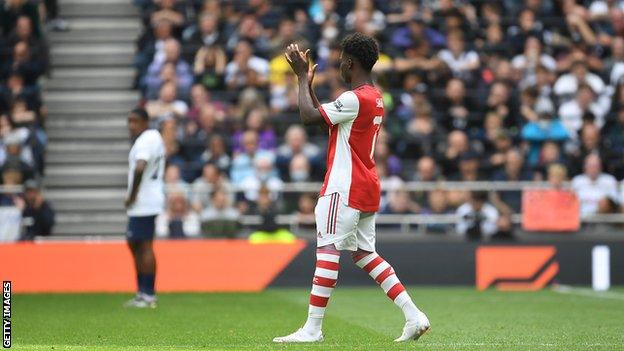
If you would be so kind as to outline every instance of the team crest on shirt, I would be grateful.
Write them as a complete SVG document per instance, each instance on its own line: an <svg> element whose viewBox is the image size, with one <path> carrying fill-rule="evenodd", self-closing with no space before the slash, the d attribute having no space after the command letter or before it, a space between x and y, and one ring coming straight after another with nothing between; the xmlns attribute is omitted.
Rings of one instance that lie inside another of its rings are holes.
<svg viewBox="0 0 624 351"><path fill-rule="evenodd" d="M377 98L376 101L376 107L379 108L383 108L383 99L381 98Z"/></svg>
<svg viewBox="0 0 624 351"><path fill-rule="evenodd" d="M335 100L333 104L337 111L342 111L342 109L344 106L340 100Z"/></svg>

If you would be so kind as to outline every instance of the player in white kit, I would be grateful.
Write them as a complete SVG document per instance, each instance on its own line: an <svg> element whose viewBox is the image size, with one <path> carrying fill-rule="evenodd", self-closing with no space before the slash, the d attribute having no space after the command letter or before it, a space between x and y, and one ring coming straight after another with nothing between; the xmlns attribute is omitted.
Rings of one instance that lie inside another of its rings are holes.
<svg viewBox="0 0 624 351"><path fill-rule="evenodd" d="M125 205L128 217L127 242L133 256L137 279L138 291L135 297L126 303L126 307L151 308L156 308L155 285L156 262L152 244L155 231L155 217L164 210L165 198L163 177L165 164L165 151L164 142L158 130L148 129L149 119L147 112L140 107L131 111L128 117L128 128L133 144L129 154L128 190Z"/></svg>

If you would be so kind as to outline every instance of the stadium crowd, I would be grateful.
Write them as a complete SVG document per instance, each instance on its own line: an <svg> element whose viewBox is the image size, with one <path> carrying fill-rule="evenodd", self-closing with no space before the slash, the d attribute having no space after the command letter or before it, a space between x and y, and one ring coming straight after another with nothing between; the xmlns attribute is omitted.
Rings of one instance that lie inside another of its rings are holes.
<svg viewBox="0 0 624 351"><path fill-rule="evenodd" d="M54 212L39 190L41 178L45 170L45 151L47 140L45 129L46 108L42 103L40 78L49 73L49 52L45 37L45 27L52 29L64 29L62 20L57 18L56 1L6 0L0 2L0 184L6 191L0 191L0 208L7 209L13 207L19 210L17 223L25 227L24 238L30 239L35 235L49 235L54 222ZM8 219L16 216L3 217L7 225L0 228L6 230L9 226ZM25 190L21 192L10 191L21 188Z"/></svg>
<svg viewBox="0 0 624 351"><path fill-rule="evenodd" d="M138 41L136 82L153 123L161 127L168 154L166 183L189 201L186 211L194 216L215 212L211 189L243 188L242 194L222 199L230 214L255 214L260 190L266 190L280 213L311 212L309 193L294 199L280 192L285 182L323 181L326 137L321 130L305 129L298 124L296 80L283 56L285 46L293 42L310 49L318 68L313 87L321 101L331 101L346 89L338 74L339 41L345 34L356 30L376 37L382 53L375 69L378 88L383 91L386 115L375 153L380 178L391 187L382 200L381 214L470 212L476 202L485 201L494 223L492 232L511 230L509 216L520 211L521 193L509 191L486 196L442 189L423 194L408 193L402 186L405 181L548 180L557 185L567 178L580 199L582 214L618 212L622 197L618 180L624 178L624 1L612 0L437 1L419 0L294 1L134 0L142 10L145 29ZM175 207L175 195L168 211Z"/></svg>

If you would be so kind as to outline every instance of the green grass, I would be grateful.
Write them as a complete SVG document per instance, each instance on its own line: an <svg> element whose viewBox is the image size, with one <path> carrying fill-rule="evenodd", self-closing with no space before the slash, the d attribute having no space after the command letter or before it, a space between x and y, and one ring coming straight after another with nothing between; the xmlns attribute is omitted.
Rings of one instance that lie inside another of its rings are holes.
<svg viewBox="0 0 624 351"><path fill-rule="evenodd" d="M272 337L289 333L303 324L307 311L308 289L273 289L256 294L160 294L158 308L154 310L130 310L120 307L130 294L55 294L13 295L13 348L17 350L332 350L412 350L419 349L442 350L553 350L624 349L624 290L617 290L602 298L591 294L563 294L552 291L543 291L535 293L479 292L469 288L429 288L412 287L410 291L416 302L428 315L432 323L432 330L415 343L396 345L391 340L400 334L403 323L401 313L385 296L379 288L353 288L339 287L331 299L324 327L325 343L310 345L275 345L271 343Z"/></svg>

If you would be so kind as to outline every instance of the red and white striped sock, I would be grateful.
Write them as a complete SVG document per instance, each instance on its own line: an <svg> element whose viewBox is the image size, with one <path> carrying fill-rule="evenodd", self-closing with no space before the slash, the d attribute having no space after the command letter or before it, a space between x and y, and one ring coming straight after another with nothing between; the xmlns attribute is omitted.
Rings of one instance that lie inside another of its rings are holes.
<svg viewBox="0 0 624 351"><path fill-rule="evenodd" d="M358 252L353 255L353 260L355 264L369 274L381 287L386 294L404 313L406 320L415 320L419 311L413 302L411 298L398 278L392 266L388 263L380 256L375 252Z"/></svg>
<svg viewBox="0 0 624 351"><path fill-rule="evenodd" d="M337 282L339 267L340 252L332 246L317 248L317 256L316 267L310 297L308 318L303 328L311 334L315 334L321 331L325 310L332 292Z"/></svg>

